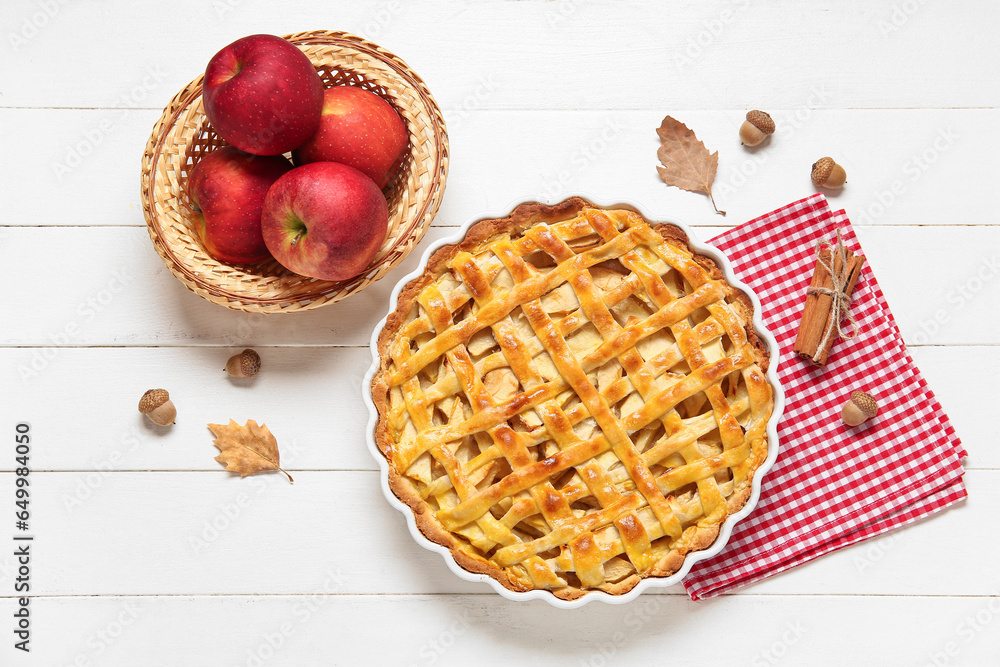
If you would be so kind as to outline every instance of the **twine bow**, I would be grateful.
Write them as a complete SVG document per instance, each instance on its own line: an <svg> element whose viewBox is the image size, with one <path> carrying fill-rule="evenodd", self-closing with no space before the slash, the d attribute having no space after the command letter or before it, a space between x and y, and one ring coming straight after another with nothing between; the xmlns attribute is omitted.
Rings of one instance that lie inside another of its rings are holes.
<svg viewBox="0 0 1000 667"><path fill-rule="evenodd" d="M851 296L847 295L848 267L848 252L843 243L839 227L836 231L836 245L826 240L818 241L816 248L817 263L830 273L831 281L831 288L809 287L806 294L820 294L830 297L832 301L830 312L824 330L824 336L817 349L824 350L834 330L841 339L852 340L858 333L858 328L855 316L850 312ZM851 330L849 335L845 333L840 323L846 313L848 318ZM823 261L821 251L824 247L831 249L829 263ZM840 258L841 268L840 273L834 270L836 256Z"/></svg>

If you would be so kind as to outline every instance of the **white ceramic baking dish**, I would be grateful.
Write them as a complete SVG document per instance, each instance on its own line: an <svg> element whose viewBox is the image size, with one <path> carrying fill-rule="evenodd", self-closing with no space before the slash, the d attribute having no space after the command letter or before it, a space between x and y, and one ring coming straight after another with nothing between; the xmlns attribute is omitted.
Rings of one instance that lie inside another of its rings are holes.
<svg viewBox="0 0 1000 667"><path fill-rule="evenodd" d="M615 604L631 601L647 589L668 587L681 582L695 564L717 555L727 544L735 524L752 512L760 497L762 478L773 465L778 455L779 447L776 427L784 409L784 394L776 374L779 361L779 349L773 336L764 326L761 318L762 306L754 291L736 277L726 256L719 250L698 240L689 226L675 218L651 213L637 203L624 200L606 202L584 195L578 195L599 207L628 209L638 213L651 222L662 222L676 225L686 233L694 250L713 259L723 272L728 282L746 293L754 305L753 325L755 332L768 347L770 360L767 376L774 390L774 409L767 428L769 439L768 457L753 476L751 496L742 509L729 517L721 527L718 537L709 548L688 554L681 568L670 577L642 579L638 585L626 594L615 596L598 591L589 593L573 601L562 600L545 590L513 592L488 575L472 573L459 566L448 549L429 540L419 531L410 508L393 494L388 483L388 462L378 449L374 434L379 415L371 397L371 382L379 363L377 340L388 316L396 307L398 295L406 284L421 275L431 254L443 245L459 243L472 225L482 220L504 217L521 204L538 201L533 198L512 203L506 210L494 214L478 216L466 223L453 235L426 246L418 268L401 279L391 292L387 313L372 332L370 347L373 359L362 384L362 394L370 414L366 434L369 450L379 465L382 490L389 503L404 515L410 532L418 544L431 551L441 554L449 568L462 579L489 584L503 597L516 601L542 599L556 607L566 609L578 608L590 602L599 601Z"/></svg>

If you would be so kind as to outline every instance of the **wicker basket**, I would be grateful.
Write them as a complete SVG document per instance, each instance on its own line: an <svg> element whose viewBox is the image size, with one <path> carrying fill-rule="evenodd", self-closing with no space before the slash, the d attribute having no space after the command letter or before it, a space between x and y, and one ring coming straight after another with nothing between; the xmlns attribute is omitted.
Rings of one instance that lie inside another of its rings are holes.
<svg viewBox="0 0 1000 667"><path fill-rule="evenodd" d="M408 158L388 191L389 223L388 235L378 255L362 274L348 281L333 282L317 280L292 273L273 260L251 265L227 265L210 257L193 229L194 212L186 194L187 178L194 164L203 156L225 143L215 132L204 115L201 75L173 98L154 127L142 160L142 202L149 233L155 248L171 272L192 291L215 304L246 312L283 313L312 309L339 301L378 280L406 257L423 236L441 204L449 162L448 142L442 113L422 80L399 57L357 36L335 31L310 31L285 36L311 59L326 86L348 84L369 89L390 102L403 118L409 134Z"/></svg>

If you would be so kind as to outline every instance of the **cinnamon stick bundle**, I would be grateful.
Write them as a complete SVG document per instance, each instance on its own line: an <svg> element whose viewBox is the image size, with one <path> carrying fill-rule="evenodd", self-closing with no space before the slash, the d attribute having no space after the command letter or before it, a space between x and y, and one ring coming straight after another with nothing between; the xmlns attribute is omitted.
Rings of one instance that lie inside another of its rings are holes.
<svg viewBox="0 0 1000 667"><path fill-rule="evenodd" d="M849 309L851 295L855 286L865 259L864 255L855 255L844 248L838 232L838 241L835 247L827 243L820 246L812 280L807 293L804 309L794 348L796 354L817 366L825 365L834 342L840 333L840 322Z"/></svg>

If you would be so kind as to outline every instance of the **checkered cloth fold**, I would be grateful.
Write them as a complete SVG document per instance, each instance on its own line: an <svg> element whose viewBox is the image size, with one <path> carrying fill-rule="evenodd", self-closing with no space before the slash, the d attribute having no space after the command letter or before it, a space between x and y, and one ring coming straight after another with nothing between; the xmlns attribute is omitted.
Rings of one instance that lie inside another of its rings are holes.
<svg viewBox="0 0 1000 667"><path fill-rule="evenodd" d="M710 242L727 255L738 277L754 289L763 305L762 319L777 340L782 357L777 373L785 391L786 407L777 429L781 448L776 464L764 477L760 501L752 514L737 525L726 548L718 555L695 566L683 582L692 600L716 596L766 578L814 558L924 518L966 498L961 461L966 454L950 422L907 351L898 328L869 265L865 263L850 305L859 327L856 338L836 341L826 366L819 369L793 355L793 347L807 289L813 273L817 241L834 239L838 228L849 251L862 252L844 211L831 212L825 196L817 194L769 213L716 237ZM854 389L864 390L879 398L880 414L857 429L843 426L838 412Z"/></svg>

